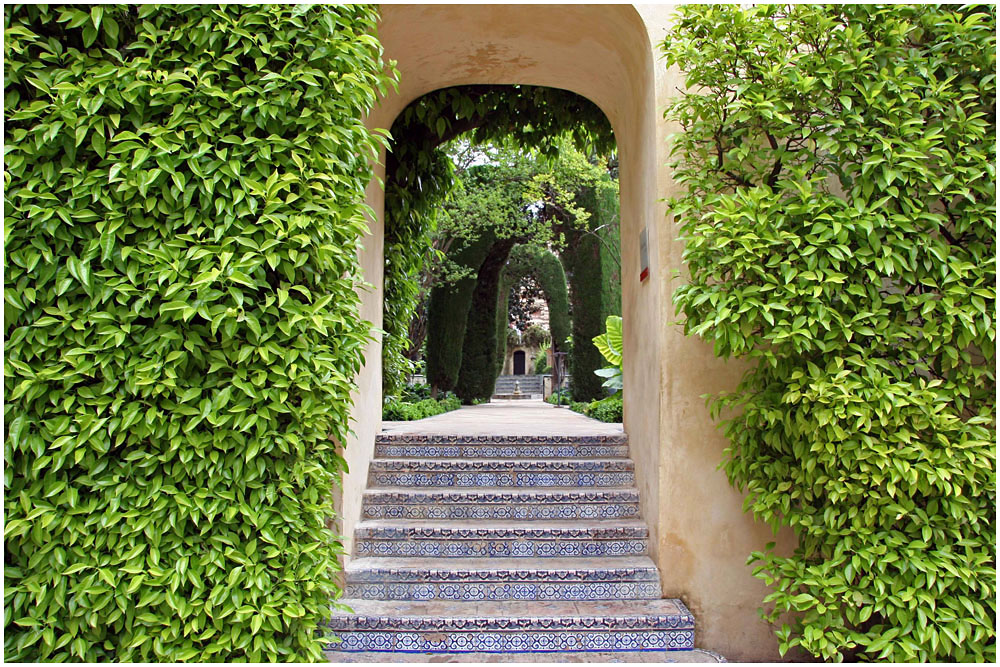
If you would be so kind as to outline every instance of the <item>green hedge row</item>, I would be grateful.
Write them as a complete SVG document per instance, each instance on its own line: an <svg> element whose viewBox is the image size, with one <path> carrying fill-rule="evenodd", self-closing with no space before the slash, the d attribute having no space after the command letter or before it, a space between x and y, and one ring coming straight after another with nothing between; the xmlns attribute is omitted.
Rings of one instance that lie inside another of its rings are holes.
<svg viewBox="0 0 1000 667"><path fill-rule="evenodd" d="M392 399L387 402L383 407L382 419L389 421L410 421L422 419L455 410L461 407L461 401L456 397L452 395L439 400L428 398L414 402Z"/></svg>
<svg viewBox="0 0 1000 667"><path fill-rule="evenodd" d="M331 486L344 464L334 447L347 438L350 394L370 327L358 317L358 239L366 231L364 193L379 144L360 121L387 82L374 31L377 15L370 5L319 7L212 5L5 8L5 543L4 640L7 661L298 661L323 659L316 630L328 616L340 539L331 531Z"/></svg>

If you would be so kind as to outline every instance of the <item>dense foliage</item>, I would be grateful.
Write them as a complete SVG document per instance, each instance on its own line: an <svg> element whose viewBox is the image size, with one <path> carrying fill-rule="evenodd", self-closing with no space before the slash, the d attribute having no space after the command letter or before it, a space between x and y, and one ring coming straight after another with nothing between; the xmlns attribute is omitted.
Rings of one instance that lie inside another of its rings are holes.
<svg viewBox="0 0 1000 667"><path fill-rule="evenodd" d="M487 401L492 396L498 371L499 339L505 342L505 336L501 338L500 334L504 329L497 324L506 322L506 312L499 313L501 274L515 241L509 238L496 240L479 269L476 283L469 302L462 348L462 359L454 391L464 404L471 404L475 401Z"/></svg>
<svg viewBox="0 0 1000 667"><path fill-rule="evenodd" d="M594 345L609 365L593 372L598 376L605 379L601 387L607 390L618 391L623 390L623 322L621 316L609 316L606 320L606 328L605 333L592 339Z"/></svg>
<svg viewBox="0 0 1000 667"><path fill-rule="evenodd" d="M603 366L602 356L592 342L595 336L601 335L606 317L621 314L621 294L618 246L609 244L607 239L618 239L618 205L617 188L611 188L611 180L605 177L601 183L605 188L589 187L583 188L576 194L581 207L590 214L586 227L567 227L564 232L566 247L561 250L560 255L569 279L572 320L572 352L568 358L573 399L577 401L592 401L603 397L602 381L594 372Z"/></svg>
<svg viewBox="0 0 1000 667"><path fill-rule="evenodd" d="M717 354L756 360L736 392L715 407L738 409L725 428L731 443L725 468L734 485L748 492L747 507L772 526L791 526L799 546L790 557L768 549L754 554L755 574L774 588L766 618L775 622L789 611L793 621L777 630L782 652L796 645L821 658L905 661L995 660L996 585L995 182L995 8L946 6L682 6L674 35L664 43L667 59L685 72L689 89L667 113L685 129L676 139L676 175L687 191L670 205L682 224L691 283L675 294L687 331L713 341Z"/></svg>
<svg viewBox="0 0 1000 667"><path fill-rule="evenodd" d="M385 83L372 6L327 7L182 5L133 7L102 5L88 8L5 7L5 541L4 628L7 661L301 661L322 659L320 628L334 594L339 539L329 528L333 479L345 465L334 449L348 434L349 397L370 326L358 317L358 239L366 231L364 193L379 144L360 122Z"/></svg>
<svg viewBox="0 0 1000 667"><path fill-rule="evenodd" d="M475 143L509 143L555 156L568 133L578 147L592 148L602 155L613 149L614 140L610 125L601 110L588 100L567 90L534 86L474 85L443 89L418 98L399 114L390 131L394 143L386 163L384 328L383 349L383 394L397 394L413 364L406 357L409 324L422 299L420 275L433 250L433 235L439 208L455 185L453 168L446 151L447 143L465 134Z"/></svg>
<svg viewBox="0 0 1000 667"><path fill-rule="evenodd" d="M409 421L418 420L455 410L461 407L461 401L453 395L447 394L438 399L430 398L415 399L405 396L389 398L383 406L382 419L390 421Z"/></svg>

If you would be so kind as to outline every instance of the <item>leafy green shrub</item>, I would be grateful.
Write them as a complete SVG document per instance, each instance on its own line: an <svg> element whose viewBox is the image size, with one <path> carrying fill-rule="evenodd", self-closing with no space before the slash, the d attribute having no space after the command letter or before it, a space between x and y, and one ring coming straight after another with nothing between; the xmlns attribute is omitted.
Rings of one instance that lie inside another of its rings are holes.
<svg viewBox="0 0 1000 667"><path fill-rule="evenodd" d="M593 338L594 345L611 366L593 371L595 375L606 378L602 388L615 392L622 390L623 386L622 364L623 360L623 341L622 318L618 316L609 316L606 320L606 333Z"/></svg>
<svg viewBox="0 0 1000 667"><path fill-rule="evenodd" d="M603 422L612 423L621 423L623 420L623 401L620 393L607 398L587 404L583 414Z"/></svg>
<svg viewBox="0 0 1000 667"><path fill-rule="evenodd" d="M317 7L213 5L134 6L104 5L89 8L5 7L5 547L4 638L7 661L302 661L323 659L318 629L328 615L341 541L331 530L331 486L344 465L330 438L346 440L353 377L359 370L370 326L358 317L358 240L366 230L364 192L372 175L368 161L380 146L361 121L385 83L372 6Z"/></svg>
<svg viewBox="0 0 1000 667"><path fill-rule="evenodd" d="M426 399L431 397L431 388L428 384L422 383L417 384L407 384L402 388L401 399L407 402L414 402Z"/></svg>
<svg viewBox="0 0 1000 667"><path fill-rule="evenodd" d="M552 369L548 362L548 355L547 353L550 348L550 344L543 344L539 349L537 356L535 358L533 368L533 373L539 375L550 374Z"/></svg>
<svg viewBox="0 0 1000 667"><path fill-rule="evenodd" d="M549 397L545 399L549 404L568 405L571 401L571 393L569 389L565 388L552 392Z"/></svg>
<svg viewBox="0 0 1000 667"><path fill-rule="evenodd" d="M585 414L589 404L584 402L574 402L569 403L569 409L574 412Z"/></svg>
<svg viewBox="0 0 1000 667"><path fill-rule="evenodd" d="M668 61L684 70L690 90L668 112L685 130L676 139L676 178L686 185L686 194L670 204L681 223L691 281L675 294L687 331L713 342L717 354L758 360L734 394L724 396L715 409L733 408L725 470L758 519L794 528L799 544L793 556L779 556L769 548L753 554L755 575L772 587L766 619L776 622L788 611L794 620L777 631L782 652L796 645L821 658L903 661L995 661L996 581L995 183L996 23L994 7L833 5L681 7L675 34L664 44Z"/></svg>
<svg viewBox="0 0 1000 667"><path fill-rule="evenodd" d="M453 395L448 395L439 400L429 398L413 402L409 402L393 398L387 401L383 407L382 419L388 421L410 421L422 419L461 408L461 401Z"/></svg>

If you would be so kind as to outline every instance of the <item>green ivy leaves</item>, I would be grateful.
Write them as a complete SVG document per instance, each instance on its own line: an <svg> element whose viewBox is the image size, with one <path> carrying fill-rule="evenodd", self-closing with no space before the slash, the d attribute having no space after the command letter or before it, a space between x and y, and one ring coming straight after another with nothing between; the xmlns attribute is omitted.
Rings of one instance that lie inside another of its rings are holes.
<svg viewBox="0 0 1000 667"><path fill-rule="evenodd" d="M684 70L690 90L667 113L685 128L674 144L676 174L687 192L670 204L680 223L691 280L674 294L687 331L713 342L717 355L758 359L735 393L719 398L713 409L735 408L740 416L725 423L731 443L725 466L733 485L747 492L746 508L773 526L792 526L800 541L794 556L777 556L770 547L751 556L755 574L772 587L765 618L775 624L793 615L777 632L782 652L797 645L821 659L995 660L995 424L995 9L991 7L854 7L682 7L677 33L663 44L668 61Z"/></svg>
<svg viewBox="0 0 1000 667"><path fill-rule="evenodd" d="M5 12L6 122L5 443L5 656L14 660L157 661L322 660L319 628L328 612L341 541L329 528L332 483L345 464L330 439L346 439L353 378L360 366L370 326L358 317L358 238L366 231L364 190L372 174L367 159L381 144L359 121L388 83L373 32L377 14L368 6L328 8L101 6L92 8L25 6Z"/></svg>

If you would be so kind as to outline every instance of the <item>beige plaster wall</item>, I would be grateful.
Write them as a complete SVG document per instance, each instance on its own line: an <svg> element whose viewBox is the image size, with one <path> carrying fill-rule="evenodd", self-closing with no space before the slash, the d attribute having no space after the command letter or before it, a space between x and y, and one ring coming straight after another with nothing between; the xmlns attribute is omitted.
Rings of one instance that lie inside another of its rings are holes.
<svg viewBox="0 0 1000 667"><path fill-rule="evenodd" d="M591 99L605 111L615 130L620 156L623 282L622 292L625 333L625 426L636 467L643 514L650 526L652 556L660 567L665 595L682 597L697 617L697 645L723 652L730 660L767 660L777 657L776 641L755 611L766 592L743 563L748 553L774 538L741 511L742 500L716 468L727 443L710 420L701 395L736 386L741 369L716 361L707 345L684 336L675 321L671 296L682 278L671 277L683 267L676 228L662 200L673 192L666 137L673 129L662 120L663 109L682 82L678 74L663 67L656 45L669 30L671 7L659 5L383 5L379 35L388 57L397 60L402 77L398 93L384 100L367 121L370 127L388 127L408 102L441 87L478 83L547 85L571 90ZM349 540L360 513L360 501L381 409L380 344L376 342L360 379L355 411L357 436L347 443L346 452L351 471L345 476L341 506L344 533ZM376 185L368 191L368 202L378 215L361 259L368 279L376 288L363 295L366 318L381 323L382 239L382 193ZM643 226L648 229L651 277L639 283L638 239Z"/></svg>

